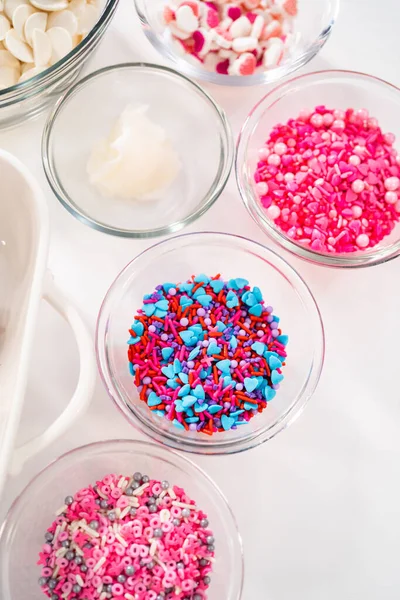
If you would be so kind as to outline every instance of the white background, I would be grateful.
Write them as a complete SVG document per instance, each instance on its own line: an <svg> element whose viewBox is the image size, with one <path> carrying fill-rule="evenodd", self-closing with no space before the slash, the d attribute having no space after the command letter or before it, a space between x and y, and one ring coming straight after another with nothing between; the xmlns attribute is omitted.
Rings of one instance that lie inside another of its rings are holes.
<svg viewBox="0 0 400 600"><path fill-rule="evenodd" d="M225 458L193 458L212 476L228 498L237 517L244 544L246 570L243 600L397 600L400 595L400 494L399 471L400 439L399 361L398 342L400 338L399 299L399 262L356 272L323 269L286 256L307 280L320 306L326 329L327 347L325 368L317 391L299 421L272 441L250 452ZM121 267L152 242L119 239L98 233L79 223L60 206L48 188L41 168L40 141L44 118L0 134L0 146L21 158L38 178L47 194L52 228L49 265L59 286L73 298L93 332L101 299ZM306 70L341 68L364 71L400 85L398 23L400 15L398 0L343 0L339 19L328 44ZM76 348L66 325L44 306L37 326L37 339L19 441L43 430L72 394L77 376ZM98 382L93 402L85 417L57 443L30 462L17 479L9 480L0 508L0 516L38 470L65 451L89 442L109 438L137 438L141 437L119 414ZM139 29L132 0L121 0L116 16L89 69L122 61L159 60ZM186 231L215 230L218 222L223 230L248 236L271 246L243 208L233 176L222 196L205 216ZM227 111L236 136L241 124L256 101L266 92L266 88L218 88L209 86L209 90Z"/></svg>

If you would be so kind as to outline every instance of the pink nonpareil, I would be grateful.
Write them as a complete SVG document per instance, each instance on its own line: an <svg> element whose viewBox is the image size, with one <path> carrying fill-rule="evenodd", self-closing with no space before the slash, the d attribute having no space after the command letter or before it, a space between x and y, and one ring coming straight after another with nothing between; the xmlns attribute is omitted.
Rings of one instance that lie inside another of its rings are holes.
<svg viewBox="0 0 400 600"><path fill-rule="evenodd" d="M391 233L400 218L400 158L394 146L395 136L391 133L383 133L376 119L371 117L366 109L331 110L322 105L311 111L303 109L298 117L273 128L265 144L259 151L259 160L254 177L258 195L268 217L293 240L318 252L333 253L348 253L372 248Z"/></svg>

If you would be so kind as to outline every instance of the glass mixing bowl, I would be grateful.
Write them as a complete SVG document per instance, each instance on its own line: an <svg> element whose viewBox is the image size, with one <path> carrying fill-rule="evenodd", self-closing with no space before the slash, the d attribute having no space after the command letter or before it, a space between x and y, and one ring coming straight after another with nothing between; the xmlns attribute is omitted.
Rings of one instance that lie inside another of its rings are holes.
<svg viewBox="0 0 400 600"><path fill-rule="evenodd" d="M155 65L138 63L118 65L102 69L86 77L73 86L58 102L49 117L43 134L42 155L46 176L55 195L68 211L87 225L104 232L124 237L152 237L171 233L194 221L209 209L224 189L233 164L234 146L231 130L225 114L207 93L189 79L170 69ZM153 200L135 201L104 197L89 181L86 166L93 147L103 138L108 136L112 126L127 106L148 106L147 117L165 130L182 164L176 180Z"/></svg>
<svg viewBox="0 0 400 600"><path fill-rule="evenodd" d="M207 70L197 61L192 63L193 58L183 55L175 46L163 19L163 12L166 4L170 4L169 0L134 0L137 12L145 34L151 43L162 56L176 64L177 70L193 78L221 85L240 86L267 84L274 82L288 75L308 63L320 50L327 40L331 32L339 11L339 0L299 0L299 11L295 21L295 41L290 52L284 61L276 68L266 71L257 71L254 75L246 76L229 76Z"/></svg>
<svg viewBox="0 0 400 600"><path fill-rule="evenodd" d="M259 158L258 151L264 144L272 128L278 123L286 122L289 118L296 117L303 108L312 109L319 105L325 105L330 108L346 109L351 107L356 109L366 108L372 117L377 118L383 131L400 135L400 90L391 84L369 75L347 71L321 71L297 77L277 87L269 93L253 108L243 126L238 139L236 159L236 177L242 199L249 213L264 232L282 247L299 257L314 263L334 267L363 267L380 264L400 255L400 223L395 227L390 236L386 237L375 247L367 250L343 254L317 252L290 239L267 215L261 204L255 188L254 175Z"/></svg>
<svg viewBox="0 0 400 600"><path fill-rule="evenodd" d="M318 307L307 285L292 267L275 253L261 245L242 237L220 233L195 233L175 237L157 244L136 257L119 275L107 293L99 314L96 337L98 364L102 378L110 396L131 423L158 441L181 450L206 454L227 454L246 450L266 441L288 426L299 414L316 388L322 368L324 355L324 334ZM288 356L284 380L275 398L262 413L252 418L248 424L236 429L210 436L178 429L164 417L154 415L140 399L128 367L127 349L128 331L145 294L150 293L160 282L183 282L193 274L202 273L212 276L220 273L223 279L245 277L253 285L259 286L266 300L281 319L282 329L289 335Z"/></svg>
<svg viewBox="0 0 400 600"><path fill-rule="evenodd" d="M118 5L118 0L106 0L102 13L97 23L79 45L61 60L47 70L24 82L0 91L0 128L7 127L23 122L38 115L76 80L79 75L81 69L93 53L103 36L112 19Z"/></svg>
<svg viewBox="0 0 400 600"><path fill-rule="evenodd" d="M53 521L55 513L63 503L65 497L83 488L110 473L125 475L138 471L160 480L166 480L185 489L188 494L207 515L216 540L216 555L208 596L208 600L240 600L243 580L243 565L242 546L235 519L225 497L211 479L199 468L190 461L174 452L151 443L123 440L111 440L83 446L64 455L44 469L25 489L11 507L0 532L0 593L2 600L41 600L45 597L38 584L41 569L36 565L44 538L44 533Z"/></svg>

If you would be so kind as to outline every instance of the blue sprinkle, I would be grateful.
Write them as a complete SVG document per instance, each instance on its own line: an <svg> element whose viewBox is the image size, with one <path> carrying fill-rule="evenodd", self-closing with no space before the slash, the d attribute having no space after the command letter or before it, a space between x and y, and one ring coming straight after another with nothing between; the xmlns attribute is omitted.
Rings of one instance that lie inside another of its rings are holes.
<svg viewBox="0 0 400 600"><path fill-rule="evenodd" d="M265 399L268 401L272 400L276 395L276 390L272 389L270 386L266 386L263 391Z"/></svg>
<svg viewBox="0 0 400 600"><path fill-rule="evenodd" d="M223 332L226 328L226 325L221 321L217 321L216 325L219 332Z"/></svg>
<svg viewBox="0 0 400 600"><path fill-rule="evenodd" d="M188 360L192 360L197 357L200 352L201 352L201 348L200 346L196 346L190 353L188 357Z"/></svg>
<svg viewBox="0 0 400 600"><path fill-rule="evenodd" d="M208 412L213 415L221 410L223 410L223 407L218 405L212 405L208 407Z"/></svg>
<svg viewBox="0 0 400 600"><path fill-rule="evenodd" d="M256 377L246 377L244 380L244 384L246 391L250 393L256 389L258 385L258 381Z"/></svg>
<svg viewBox="0 0 400 600"><path fill-rule="evenodd" d="M248 402L244 402L244 407L247 411L251 411L252 410L257 409L257 406L253 404Z"/></svg>
<svg viewBox="0 0 400 600"><path fill-rule="evenodd" d="M248 285L249 284L248 280L247 280L243 278L236 278L235 280L237 288L238 289L242 289Z"/></svg>
<svg viewBox="0 0 400 600"><path fill-rule="evenodd" d="M173 348L165 347L166 348L162 348L161 352L164 360L168 360L174 352L174 350Z"/></svg>
<svg viewBox="0 0 400 600"><path fill-rule="evenodd" d="M167 283L162 284L162 286L165 292L168 293L171 288L176 288L176 284L172 283L171 283L165 282Z"/></svg>
<svg viewBox="0 0 400 600"><path fill-rule="evenodd" d="M200 324L196 324L189 327L188 326L188 330L193 332L197 337L203 332L202 326Z"/></svg>
<svg viewBox="0 0 400 600"><path fill-rule="evenodd" d="M194 416L194 412L193 412L192 408L187 408L189 409L186 409L185 413L187 417L192 417Z"/></svg>
<svg viewBox="0 0 400 600"><path fill-rule="evenodd" d="M168 311L169 305L169 304L168 300L160 300L155 303L156 308L158 308L164 311Z"/></svg>
<svg viewBox="0 0 400 600"><path fill-rule="evenodd" d="M197 403L194 405L194 409L196 413L202 412L208 409L208 405L209 404L205 403L201 405Z"/></svg>
<svg viewBox="0 0 400 600"><path fill-rule="evenodd" d="M175 403L175 408L176 412L180 413L184 412L185 408L183 403L184 402L180 400L176 400Z"/></svg>
<svg viewBox="0 0 400 600"><path fill-rule="evenodd" d="M195 276L194 280L196 283L203 282L204 284L208 284L210 280L210 278L205 275L203 273L196 276Z"/></svg>
<svg viewBox="0 0 400 600"><path fill-rule="evenodd" d="M236 337L233 334L229 342L230 346L232 349L236 349L238 345L238 341Z"/></svg>
<svg viewBox="0 0 400 600"><path fill-rule="evenodd" d="M235 419L227 416L228 415L223 414L221 417L221 422L222 426L225 431L230 430L235 423Z"/></svg>
<svg viewBox="0 0 400 600"><path fill-rule="evenodd" d="M175 359L173 363L173 365L174 373L177 374L181 371L182 367L181 362L180 363L179 359Z"/></svg>
<svg viewBox="0 0 400 600"><path fill-rule="evenodd" d="M215 343L210 343L210 344L207 349L207 355L211 356L212 355L217 355L220 353L220 349L218 345L214 342Z"/></svg>
<svg viewBox="0 0 400 600"><path fill-rule="evenodd" d="M207 371L208 370L202 369L199 374L200 379L206 379L209 374Z"/></svg>
<svg viewBox="0 0 400 600"><path fill-rule="evenodd" d="M211 302L213 297L207 294L203 294L198 296L197 296L196 300L203 306L208 306Z"/></svg>
<svg viewBox="0 0 400 600"><path fill-rule="evenodd" d="M130 361L129 364L129 370L131 375L134 376L135 374L134 366Z"/></svg>
<svg viewBox="0 0 400 600"><path fill-rule="evenodd" d="M152 411L152 414L155 415L162 417L164 417L166 413L165 410L159 409L157 409Z"/></svg>
<svg viewBox="0 0 400 600"><path fill-rule="evenodd" d="M198 296L206 294L206 290L202 287L200 287L193 293L192 297L196 299L198 298Z"/></svg>
<svg viewBox="0 0 400 600"><path fill-rule="evenodd" d="M233 383L231 377L228 375L223 377L223 388L227 387L227 386L232 384Z"/></svg>
<svg viewBox="0 0 400 600"><path fill-rule="evenodd" d="M178 397L182 397L185 396L190 393L190 385L186 384L182 386L180 390L179 389Z"/></svg>
<svg viewBox="0 0 400 600"><path fill-rule="evenodd" d="M199 421L199 417L194 416L192 417L186 418L186 422L190 424L191 423L195 423Z"/></svg>
<svg viewBox="0 0 400 600"><path fill-rule="evenodd" d="M276 339L282 344L285 346L287 345L288 341L288 335L279 335Z"/></svg>
<svg viewBox="0 0 400 600"><path fill-rule="evenodd" d="M253 293L257 301L257 302L261 302L263 298L260 288L256 287L253 288Z"/></svg>
<svg viewBox="0 0 400 600"><path fill-rule="evenodd" d="M143 311L146 316L149 317L153 315L156 309L154 305L155 304L144 304L142 308Z"/></svg>
<svg viewBox="0 0 400 600"><path fill-rule="evenodd" d="M229 308L233 308L239 305L239 301L237 296L234 292L230 291L229 291L226 298L226 306Z"/></svg>
<svg viewBox="0 0 400 600"><path fill-rule="evenodd" d="M268 360L269 367L272 369L277 369L282 367L282 363L278 358L274 356L270 356Z"/></svg>
<svg viewBox="0 0 400 600"><path fill-rule="evenodd" d="M264 343L257 341L252 344L251 347L259 356L262 356L265 351L266 347Z"/></svg>
<svg viewBox="0 0 400 600"><path fill-rule="evenodd" d="M185 307L189 306L193 304L193 300L190 298L186 296L181 296L180 299L180 306Z"/></svg>
<svg viewBox="0 0 400 600"><path fill-rule="evenodd" d="M215 279L217 280L212 280L210 281L210 285L216 295L217 294L224 288L224 282L220 279Z"/></svg>
<svg viewBox="0 0 400 600"><path fill-rule="evenodd" d="M175 418L172 422L176 427L182 430L184 430L185 429L183 425L176 419Z"/></svg>
<svg viewBox="0 0 400 600"><path fill-rule="evenodd" d="M185 373L181 372L180 374L179 372L179 378L184 384L188 384L188 375Z"/></svg>
<svg viewBox="0 0 400 600"><path fill-rule="evenodd" d="M236 418L237 417L241 414L245 412L245 411L241 409L234 412L231 412L229 416L232 418Z"/></svg>
<svg viewBox="0 0 400 600"><path fill-rule="evenodd" d="M273 370L271 373L271 380L273 385L276 385L280 383L284 378L284 376L276 371L277 370Z"/></svg>
<svg viewBox="0 0 400 600"><path fill-rule="evenodd" d="M216 366L221 372L230 374L230 360L228 359L224 359L222 360L221 360L216 363Z"/></svg>
<svg viewBox="0 0 400 600"><path fill-rule="evenodd" d="M163 366L161 369L162 372L167 378L172 379L174 376L174 370L172 365L167 365L169 366Z"/></svg>
<svg viewBox="0 0 400 600"><path fill-rule="evenodd" d="M276 352L272 351L266 351L264 354L264 356L267 360L268 361L271 356L274 356L278 358L279 360L279 356Z"/></svg>
<svg viewBox="0 0 400 600"><path fill-rule="evenodd" d="M138 320L133 322L131 329L136 333L136 335L140 336L142 335L144 331L144 327L142 323Z"/></svg>
<svg viewBox="0 0 400 600"><path fill-rule="evenodd" d="M192 393L196 398L201 399L205 399L205 393L203 388L199 383L192 392Z"/></svg>
<svg viewBox="0 0 400 600"><path fill-rule="evenodd" d="M157 406L157 405L161 403L161 401L160 399L155 392L151 392L148 397L147 399L147 403L149 407Z"/></svg>
<svg viewBox="0 0 400 600"><path fill-rule="evenodd" d="M196 343L197 339L193 332L188 330L184 330L179 333L179 335L186 346L190 345L194 345L192 342Z"/></svg>
<svg viewBox="0 0 400 600"><path fill-rule="evenodd" d="M180 384L174 379L168 379L166 383L167 386L172 389L175 389L180 387Z"/></svg>
<svg viewBox="0 0 400 600"><path fill-rule="evenodd" d="M186 292L189 294L191 294L192 288L193 290L194 284L192 283L188 283L187 282L179 284L179 290L185 292Z"/></svg>
<svg viewBox="0 0 400 600"><path fill-rule="evenodd" d="M228 282L227 287L236 290L238 290L238 285L237 287L236 279L230 279Z"/></svg>
<svg viewBox="0 0 400 600"><path fill-rule="evenodd" d="M196 396L188 395L182 400L182 406L186 409L191 407L196 404L197 400Z"/></svg>
<svg viewBox="0 0 400 600"><path fill-rule="evenodd" d="M140 342L141 338L140 337L136 337L136 338L131 337L128 341L127 344L130 345L134 345L139 342Z"/></svg>
<svg viewBox="0 0 400 600"><path fill-rule="evenodd" d="M259 317L261 316L263 308L261 304L258 303L258 304L253 305L249 310L249 314Z"/></svg>
<svg viewBox="0 0 400 600"><path fill-rule="evenodd" d="M273 321L277 323L281 322L280 321L280 318L278 316L274 315L273 316Z"/></svg>
<svg viewBox="0 0 400 600"><path fill-rule="evenodd" d="M236 421L235 423L236 427L238 425L244 425L249 423L245 420L241 420L243 421Z"/></svg>
<svg viewBox="0 0 400 600"><path fill-rule="evenodd" d="M155 313L154 311L154 316L155 316L159 318L164 318L168 313L169 312L156 308Z"/></svg>

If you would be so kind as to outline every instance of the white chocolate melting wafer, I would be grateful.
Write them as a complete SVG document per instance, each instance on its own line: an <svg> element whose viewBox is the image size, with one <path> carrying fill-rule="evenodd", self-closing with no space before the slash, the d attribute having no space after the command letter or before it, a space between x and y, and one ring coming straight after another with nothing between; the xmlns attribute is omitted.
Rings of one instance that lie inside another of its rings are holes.
<svg viewBox="0 0 400 600"><path fill-rule="evenodd" d="M45 69L49 67L47 65L43 67L34 67L25 71L21 76L19 79L18 83L21 83L28 80L44 71Z"/></svg>
<svg viewBox="0 0 400 600"><path fill-rule="evenodd" d="M29 5L19 5L14 12L12 22L15 30L20 38L25 42L25 36L24 32L25 24L27 20L32 14L36 12L36 9Z"/></svg>
<svg viewBox="0 0 400 600"><path fill-rule="evenodd" d="M52 45L49 36L44 32L36 28L33 33L32 39L33 43L33 51L35 67L42 67L46 65L50 62L52 54Z"/></svg>
<svg viewBox="0 0 400 600"><path fill-rule="evenodd" d="M64 29L60 27L55 27L48 29L47 34L49 36L52 48L51 64L55 64L57 62L72 50L73 46L72 38L70 34Z"/></svg>
<svg viewBox="0 0 400 600"><path fill-rule="evenodd" d="M96 7L92 5L87 4L84 9L83 13L78 19L78 29L77 33L84 35L87 35L95 25L98 19L98 11Z"/></svg>
<svg viewBox="0 0 400 600"><path fill-rule="evenodd" d="M29 4L28 0L4 0L4 11L7 17L12 21L15 10L21 5L29 5Z"/></svg>
<svg viewBox="0 0 400 600"><path fill-rule="evenodd" d="M33 62L33 54L31 48L20 38L15 30L11 29L6 35L5 40L5 44L10 53L23 62Z"/></svg>
<svg viewBox="0 0 400 600"><path fill-rule="evenodd" d="M46 30L48 18L47 14L43 12L36 12L29 16L25 23L24 30L24 35L27 42L29 44L32 46L32 39L33 31L36 29L40 30L44 32Z"/></svg>
<svg viewBox="0 0 400 600"><path fill-rule="evenodd" d="M0 68L0 89L5 89L14 85L18 82L19 76L19 72L17 68L4 66Z"/></svg>
<svg viewBox="0 0 400 600"><path fill-rule="evenodd" d="M0 14L0 41L4 41L7 32L11 29L11 25L9 21L5 15Z"/></svg>
<svg viewBox="0 0 400 600"><path fill-rule="evenodd" d="M65 10L68 6L68 0L30 0L31 4L38 9L43 10L49 12Z"/></svg>
<svg viewBox="0 0 400 600"><path fill-rule="evenodd" d="M8 50L1 49L0 52L0 67L20 68L20 64L19 60L12 55Z"/></svg>
<svg viewBox="0 0 400 600"><path fill-rule="evenodd" d="M78 19L72 11L68 10L64 10L59 12L51 13L48 18L48 28L60 27L68 31L72 37L76 35L78 30Z"/></svg>

